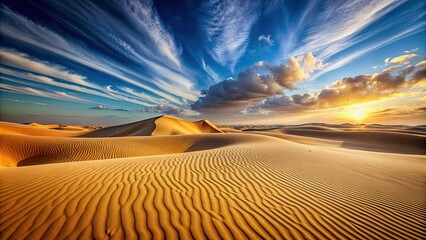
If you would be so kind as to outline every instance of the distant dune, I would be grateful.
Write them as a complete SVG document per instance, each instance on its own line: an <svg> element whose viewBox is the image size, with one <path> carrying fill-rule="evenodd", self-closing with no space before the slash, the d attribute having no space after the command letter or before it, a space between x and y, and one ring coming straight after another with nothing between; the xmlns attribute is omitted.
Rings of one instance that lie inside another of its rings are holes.
<svg viewBox="0 0 426 240"><path fill-rule="evenodd" d="M306 128L299 127L295 128L287 128L275 131L279 132L306 137L310 137L337 141L341 142L341 147L364 150L399 153L418 154L426 154L426 136L419 134L382 130L357 129L348 131L323 129L315 129L311 127Z"/></svg>
<svg viewBox="0 0 426 240"><path fill-rule="evenodd" d="M0 128L0 239L249 239L424 239L426 235L426 155L420 148L426 137L420 134L365 129L361 131L322 125L279 127L254 131L242 131L225 127L219 128L207 120L195 122L164 116L133 123L101 129L73 126L72 130L49 126L26 125L2 122Z"/></svg>
<svg viewBox="0 0 426 240"><path fill-rule="evenodd" d="M26 135L31 136L46 136L67 137L78 136L82 134L93 129L86 129L82 127L77 127L73 129L75 131L69 131L62 129L58 129L59 125L46 125L33 123L28 125L15 123L5 122L0 122L0 134Z"/></svg>

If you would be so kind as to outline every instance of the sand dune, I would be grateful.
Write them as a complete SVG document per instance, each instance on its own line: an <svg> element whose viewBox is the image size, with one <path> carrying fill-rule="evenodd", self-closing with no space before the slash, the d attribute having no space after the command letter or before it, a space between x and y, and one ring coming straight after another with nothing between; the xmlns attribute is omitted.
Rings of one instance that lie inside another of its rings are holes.
<svg viewBox="0 0 426 240"><path fill-rule="evenodd" d="M425 236L425 158L417 156L398 156L387 154L350 154L343 152L326 150L272 138L259 136L255 143L249 142L207 150L188 153L94 161L33 166L18 168L0 168L2 179L0 186L1 200L0 232L5 239L30 239L96 238L132 239L139 235L142 239L160 238L174 239L181 238L212 239L216 238L257 239L261 238L308 239L420 239ZM247 138L245 134L234 134L240 138Z"/></svg>
<svg viewBox="0 0 426 240"><path fill-rule="evenodd" d="M19 135L14 133L1 135L0 148L1 165L10 167L0 167L0 239L243 239L424 239L426 235L426 156L383 153L345 149L341 147L341 141L285 134L280 130L253 133L230 131L225 134L199 133L220 131L210 122L192 122L166 117L92 131L96 135L109 137L95 138L52 136L36 136L33 128ZM353 134L345 131L332 131L338 133ZM133 136L146 134L162 136ZM361 141L367 141L362 137L356 137Z"/></svg>
<svg viewBox="0 0 426 240"><path fill-rule="evenodd" d="M90 131L95 130L100 128L102 127L96 126L81 126L75 125L57 124L44 124L34 123L30 123L29 126L33 126L41 128L52 129L57 130L76 131Z"/></svg>
<svg viewBox="0 0 426 240"><path fill-rule="evenodd" d="M161 116L133 123L122 125L104 128L84 135L84 137L111 137L134 136L149 136L170 135L191 134L208 133L212 133L223 132L209 121L205 120L194 122L188 121L170 116Z"/></svg>
<svg viewBox="0 0 426 240"><path fill-rule="evenodd" d="M298 128L287 128L277 131L283 133L307 137L311 137L330 140L339 141L343 144L340 146L355 149L398 153L421 154L426 154L426 137L423 135L399 132L377 131L366 130L346 131L337 131L333 130L329 131L323 130L317 130Z"/></svg>
<svg viewBox="0 0 426 240"><path fill-rule="evenodd" d="M69 137L78 136L86 133L91 130L83 127L79 127L75 126L72 131L61 129L59 126L61 125L43 125L34 123L29 125L15 123L5 122L0 122L0 134L26 135L31 136L46 136L65 137Z"/></svg>
<svg viewBox="0 0 426 240"><path fill-rule="evenodd" d="M220 134L198 134L194 135L164 136L138 137L104 138L74 138L31 136L1 135L0 148L0 166L7 166L11 167L42 164L106 159L153 155L188 152L222 147L239 143L252 142L257 142L262 137L256 136L249 136L242 138L236 135L228 136Z"/></svg>

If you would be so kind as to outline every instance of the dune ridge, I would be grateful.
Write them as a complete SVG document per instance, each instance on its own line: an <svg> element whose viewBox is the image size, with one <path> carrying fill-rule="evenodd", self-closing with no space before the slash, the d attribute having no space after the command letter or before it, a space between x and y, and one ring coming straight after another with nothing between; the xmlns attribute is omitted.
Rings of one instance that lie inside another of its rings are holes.
<svg viewBox="0 0 426 240"><path fill-rule="evenodd" d="M221 133L223 132L208 120L204 120L193 122L188 121L174 117L165 115L167 116L156 117L141 121L122 125L109 127L101 129L82 135L82 137L112 137L135 136L148 136L171 135L191 134L212 133Z"/></svg>

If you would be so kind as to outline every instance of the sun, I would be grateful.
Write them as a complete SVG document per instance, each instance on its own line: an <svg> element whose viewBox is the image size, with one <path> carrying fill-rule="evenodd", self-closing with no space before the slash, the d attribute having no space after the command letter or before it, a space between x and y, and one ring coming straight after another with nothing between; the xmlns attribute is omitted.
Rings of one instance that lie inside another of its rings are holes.
<svg viewBox="0 0 426 240"><path fill-rule="evenodd" d="M354 119L358 121L359 121L365 118L366 116L366 112L361 109L355 109L351 111L350 112L350 116Z"/></svg>

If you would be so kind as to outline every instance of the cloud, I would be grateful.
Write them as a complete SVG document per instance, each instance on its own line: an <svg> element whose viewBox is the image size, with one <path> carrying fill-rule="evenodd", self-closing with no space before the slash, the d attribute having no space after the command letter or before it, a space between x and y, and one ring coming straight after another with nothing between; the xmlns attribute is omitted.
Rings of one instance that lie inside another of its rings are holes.
<svg viewBox="0 0 426 240"><path fill-rule="evenodd" d="M305 69L310 72L314 72L315 71L323 68L324 64L322 60L314 57L312 52L309 52L306 56L302 55L298 56L298 60L303 63Z"/></svg>
<svg viewBox="0 0 426 240"><path fill-rule="evenodd" d="M146 106L153 106L156 104L161 104L167 102L169 102L168 101L164 99L160 99L153 97L149 95L144 92L139 92L131 88L127 87L119 87L118 89L122 91L124 93L120 93L120 95L124 95L128 97L132 97L133 97L146 103ZM108 88L108 91L111 91L111 88ZM114 93L118 93L117 91Z"/></svg>
<svg viewBox="0 0 426 240"><path fill-rule="evenodd" d="M156 105L158 106L147 107L143 110L146 112L151 113L160 113L168 115L183 116L190 116L199 115L199 114L193 111L188 110L175 107L166 105Z"/></svg>
<svg viewBox="0 0 426 240"><path fill-rule="evenodd" d="M327 65L320 71L311 77L314 79L328 72L332 71L341 67L360 57L384 46L406 37L410 36L416 33L421 32L425 25L425 21L415 25L409 28L395 34L389 37L376 42L371 44L366 47L361 49L357 49L356 51L336 60L331 61L327 62Z"/></svg>
<svg viewBox="0 0 426 240"><path fill-rule="evenodd" d="M32 59L26 54L3 48L4 49L0 49L0 63L9 66L49 76L57 78L76 84L84 86L93 88L97 88L97 86L87 81L86 77L73 73L61 66L41 61L36 59Z"/></svg>
<svg viewBox="0 0 426 240"><path fill-rule="evenodd" d="M156 11L148 11L149 4L140 6L137 2L131 11L126 10L132 3L119 2L123 5L115 6L118 1L113 3L119 17L113 16L102 8L91 2L86 2L79 4L70 4L66 2L49 2L49 9L55 12L55 20L60 24L70 26L70 30L79 37L78 41L64 34L59 34L45 26L36 23L4 6L1 7L2 21L0 28L3 37L24 47L48 54L70 63L99 71L111 77L116 81L120 80L146 91L151 95L158 98L164 98L177 104L184 104L186 100L196 100L195 92L192 88L193 80L186 75L190 71L184 66L178 66L172 63L178 61L173 56L178 57L180 50L175 46L177 50L176 54L173 53L172 33L167 32ZM155 85L157 78L172 83L173 87ZM108 47L108 51L95 51L87 45L92 45L97 49L104 49ZM167 51L171 57L169 62L162 53L168 55ZM139 17L146 21L141 24ZM48 14L47 9L40 9Z"/></svg>
<svg viewBox="0 0 426 240"><path fill-rule="evenodd" d="M177 65L180 66L179 56L181 51L177 47L172 34L168 31L167 31L158 14L151 0L136 1L130 0L119 1L121 5L127 14L126 16L133 22L135 26L148 36L152 42L152 46L158 49L160 54L164 56Z"/></svg>
<svg viewBox="0 0 426 240"><path fill-rule="evenodd" d="M211 82L216 83L220 81L221 80L218 74L206 64L204 59L202 57L201 61L201 65L203 69L207 74L210 81Z"/></svg>
<svg viewBox="0 0 426 240"><path fill-rule="evenodd" d="M328 58L350 47L359 42L354 36L390 11L399 5L404 1L394 1L396 0L386 1L353 0L355 1L338 2L332 1L327 2L326 7L322 7L317 15L309 18L311 28L306 31L307 35L303 45L296 50L294 54L298 54L312 51L318 53L321 58Z"/></svg>
<svg viewBox="0 0 426 240"><path fill-rule="evenodd" d="M236 79L229 78L211 86L208 90L202 91L202 95L192 106L192 110L205 111L209 109L226 108L237 108L253 102L256 102L268 97L280 94L285 89L295 89L295 84L308 79L313 71L322 66L322 62L318 60L310 53L306 56L301 56L297 58L293 57L289 58L285 64L275 66L271 66L264 62L259 62L239 73ZM266 74L260 74L258 70L266 71Z"/></svg>
<svg viewBox="0 0 426 240"><path fill-rule="evenodd" d="M390 62L391 58L392 57L389 57L384 60L385 64L388 64Z"/></svg>
<svg viewBox="0 0 426 240"><path fill-rule="evenodd" d="M88 109L97 110L103 110L116 111L125 112L129 112L130 110L119 108L111 108L105 105L100 105L93 107L92 107Z"/></svg>
<svg viewBox="0 0 426 240"><path fill-rule="evenodd" d="M83 103L87 103L91 102L91 101L80 98L69 94L69 93L58 91L46 91L33 88L29 87L21 87L9 85L1 83L0 84L0 90L5 91L17 93L26 95L30 95L47 98L55 99L59 100L76 102Z"/></svg>
<svg viewBox="0 0 426 240"><path fill-rule="evenodd" d="M0 98L3 101L9 101L21 103L30 104L40 105L44 106L48 106L50 104L38 102L29 101L14 99Z"/></svg>
<svg viewBox="0 0 426 240"><path fill-rule="evenodd" d="M0 67L0 73L5 75L23 79L28 80L25 82L20 82L26 85L31 85L30 82L35 82L40 84L38 87L42 87L40 85L46 85L53 86L65 89L76 91L87 94L99 96L110 99L117 100L117 99L107 94L88 88L76 85L60 82L48 77L27 72L22 72Z"/></svg>
<svg viewBox="0 0 426 240"><path fill-rule="evenodd" d="M409 54L412 53L416 52L421 48L414 48L416 49L413 49L409 50L403 52Z"/></svg>
<svg viewBox="0 0 426 240"><path fill-rule="evenodd" d="M274 42L271 38L271 35L261 35L258 37L258 41L261 42L263 42L269 45L270 46L271 46L275 43Z"/></svg>
<svg viewBox="0 0 426 240"><path fill-rule="evenodd" d="M416 64L416 67L426 67L426 60L424 60Z"/></svg>
<svg viewBox="0 0 426 240"><path fill-rule="evenodd" d="M410 74L417 69L420 69L420 67L418 67L409 65L404 68L406 69L404 69L400 71L399 70L399 75L405 78L406 76Z"/></svg>
<svg viewBox="0 0 426 240"><path fill-rule="evenodd" d="M329 86L315 93L296 94L289 96L284 94L270 97L260 102L248 107L250 110L245 112L256 113L263 110L276 111L276 112L285 111L299 111L311 109L321 109L345 106L397 96L402 93L409 90L411 87L421 85L426 83L426 68L416 68L415 73L411 66L409 74L403 70L397 75L393 75L388 72L383 72L379 74L369 75L359 75L355 77L347 77L334 82ZM411 77L405 77L412 73Z"/></svg>
<svg viewBox="0 0 426 240"><path fill-rule="evenodd" d="M246 50L252 26L256 22L260 14L259 9L260 1L226 0L222 1L208 0L202 3L202 11L198 14L201 27L201 31L206 32L206 39L208 47L207 51L208 51L212 58L223 66L228 66L233 70L238 60L242 57Z"/></svg>
<svg viewBox="0 0 426 240"><path fill-rule="evenodd" d="M311 1L307 5L306 10L303 14L300 21L293 21L289 18L290 25L285 27L296 30L288 30L281 42L281 54L299 55L310 51L315 52L316 56L327 61L327 65L323 69L312 76L312 80L329 72L339 68L351 62L384 46L395 42L401 39L423 32L426 22L420 20L421 13L419 9L423 8L425 4L418 2L410 5L406 8L400 8L393 18L388 18L386 14L395 9L408 0L375 1L361 0L343 2L335 1L329 1L324 5L318 4L322 1ZM293 14L294 9L288 9L288 15Z"/></svg>
<svg viewBox="0 0 426 240"><path fill-rule="evenodd" d="M417 84L422 84L426 83L426 68L422 68L418 70L417 70L413 75L409 83L412 85Z"/></svg>
<svg viewBox="0 0 426 240"><path fill-rule="evenodd" d="M108 94L115 98L128 102L144 106L152 106L153 104L146 101L146 100L136 97L137 98L128 95L127 93L119 91L120 90L113 89L113 86L110 85L105 88L105 89Z"/></svg>
<svg viewBox="0 0 426 240"><path fill-rule="evenodd" d="M400 65L395 65L397 66L392 66L387 68L381 71L384 73L389 72L391 72L395 70L400 68L402 66Z"/></svg>
<svg viewBox="0 0 426 240"><path fill-rule="evenodd" d="M420 55L414 54L404 54L406 55L402 55L394 58L389 62L396 64L402 64L408 62L408 60L418 57Z"/></svg>
<svg viewBox="0 0 426 240"><path fill-rule="evenodd" d="M411 118L418 117L422 118L426 117L426 107L418 107L418 105L413 105L411 106L407 105L409 106L405 106L397 108L389 108L376 111L368 113L369 117L374 117L374 119L378 119L382 118L386 119L393 118L391 119L400 118L408 118L413 119Z"/></svg>

